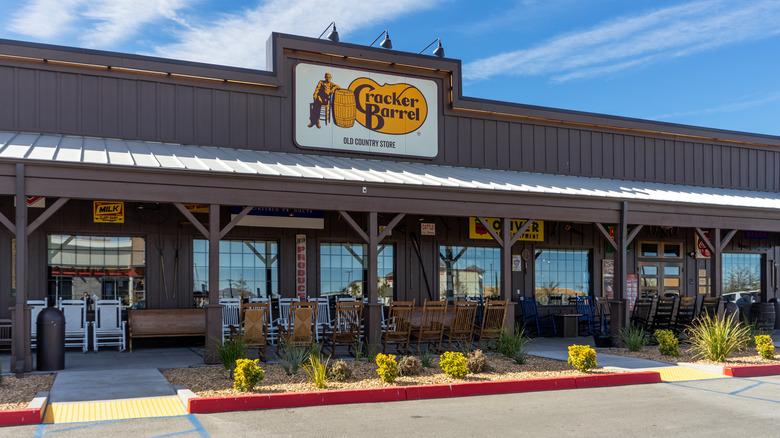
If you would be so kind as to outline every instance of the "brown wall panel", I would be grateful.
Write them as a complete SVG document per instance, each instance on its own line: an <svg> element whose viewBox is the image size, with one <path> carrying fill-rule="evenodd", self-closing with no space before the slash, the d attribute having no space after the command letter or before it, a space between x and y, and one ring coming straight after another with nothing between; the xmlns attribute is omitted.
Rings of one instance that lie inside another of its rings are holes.
<svg viewBox="0 0 780 438"><path fill-rule="evenodd" d="M36 104L37 98L37 72L28 70L18 71L19 76L16 82L17 90L17 118L20 128L24 130L33 130L37 124Z"/></svg>
<svg viewBox="0 0 780 438"><path fill-rule="evenodd" d="M195 104L194 91L193 87L184 87L180 86L175 89L176 94L175 111L175 129L177 142L188 144L197 143L194 133L195 119Z"/></svg>
<svg viewBox="0 0 780 438"><path fill-rule="evenodd" d="M120 84L121 92L121 99L122 105L120 109L120 119L121 123L119 136L125 138L134 138L138 137L138 124L139 120L138 99L138 86L136 81L122 80Z"/></svg>
<svg viewBox="0 0 780 438"><path fill-rule="evenodd" d="M487 152L486 150L488 146L484 141L484 121L477 119L472 119L470 125L470 138L465 139L470 146L470 160L468 161L469 165L480 168L485 167L486 156ZM482 147L472 147L479 144Z"/></svg>
<svg viewBox="0 0 780 438"><path fill-rule="evenodd" d="M56 131L58 128L58 108L57 99L58 95L57 90L57 74L53 72L45 72L40 72L41 82L40 92L38 94L38 99L39 123L43 130L48 131Z"/></svg>
<svg viewBox="0 0 780 438"><path fill-rule="evenodd" d="M485 146L484 151L484 167L489 168L497 168L502 165L507 165L505 164L499 164L499 160L498 158L500 151L497 141L497 122L488 120L484 122L483 129L483 137ZM502 163L506 163L508 161L501 161Z"/></svg>
<svg viewBox="0 0 780 438"><path fill-rule="evenodd" d="M532 171L534 168L534 125L522 124L522 139L520 143L522 152L521 165L522 165L521 170L528 171Z"/></svg>
<svg viewBox="0 0 780 438"><path fill-rule="evenodd" d="M79 78L79 82L81 114L81 123L83 131L92 132L100 132L101 125L100 122L100 101L99 78L82 74Z"/></svg>
<svg viewBox="0 0 780 438"><path fill-rule="evenodd" d="M101 78L100 83L100 103L98 108L101 126L101 129L110 137L116 138L120 133L120 109L123 104L120 99L119 80L112 78Z"/></svg>
<svg viewBox="0 0 780 438"><path fill-rule="evenodd" d="M0 125L5 126L16 126L16 95L17 91L15 87L7 86L0 86L0 101L4 104L0 106ZM15 84L16 69L0 66L0 84Z"/></svg>

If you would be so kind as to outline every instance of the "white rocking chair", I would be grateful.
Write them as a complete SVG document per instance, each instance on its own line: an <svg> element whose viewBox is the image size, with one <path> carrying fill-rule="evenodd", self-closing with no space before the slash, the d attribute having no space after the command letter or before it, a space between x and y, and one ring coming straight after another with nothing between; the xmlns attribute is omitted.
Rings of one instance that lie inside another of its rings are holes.
<svg viewBox="0 0 780 438"><path fill-rule="evenodd" d="M86 353L88 346L88 323L86 320L86 300L60 300L58 307L62 312L65 318L65 347L81 347L83 352Z"/></svg>
<svg viewBox="0 0 780 438"><path fill-rule="evenodd" d="M125 331L126 321L122 321L121 316L121 300L97 300L95 303L95 321L93 324L93 348L96 353L99 346L115 346L119 348L119 351L124 351L126 344Z"/></svg>

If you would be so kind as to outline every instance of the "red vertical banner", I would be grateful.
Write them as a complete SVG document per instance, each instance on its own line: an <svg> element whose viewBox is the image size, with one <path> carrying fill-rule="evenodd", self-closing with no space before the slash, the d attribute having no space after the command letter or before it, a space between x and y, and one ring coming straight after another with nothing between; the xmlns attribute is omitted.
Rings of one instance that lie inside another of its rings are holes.
<svg viewBox="0 0 780 438"><path fill-rule="evenodd" d="M296 237L296 264L295 268L296 272L296 289L297 297L302 300L306 300L307 292L307 274L306 276L307 266L306 239L306 234L298 234Z"/></svg>
<svg viewBox="0 0 780 438"><path fill-rule="evenodd" d="M629 301L629 309L633 310L635 302L638 296L638 274L626 274L626 297Z"/></svg>

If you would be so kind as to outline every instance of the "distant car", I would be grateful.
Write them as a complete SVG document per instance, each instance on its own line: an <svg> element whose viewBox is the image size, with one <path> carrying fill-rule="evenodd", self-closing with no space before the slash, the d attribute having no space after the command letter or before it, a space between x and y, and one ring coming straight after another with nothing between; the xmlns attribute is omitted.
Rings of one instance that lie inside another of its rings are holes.
<svg viewBox="0 0 780 438"><path fill-rule="evenodd" d="M727 293L723 294L723 302L734 302L737 304L749 304L761 301L760 300L760 291L746 291L744 292L737 292Z"/></svg>
<svg viewBox="0 0 780 438"><path fill-rule="evenodd" d="M146 307L146 301L144 300L141 300L137 301L130 306L129 309L145 309Z"/></svg>

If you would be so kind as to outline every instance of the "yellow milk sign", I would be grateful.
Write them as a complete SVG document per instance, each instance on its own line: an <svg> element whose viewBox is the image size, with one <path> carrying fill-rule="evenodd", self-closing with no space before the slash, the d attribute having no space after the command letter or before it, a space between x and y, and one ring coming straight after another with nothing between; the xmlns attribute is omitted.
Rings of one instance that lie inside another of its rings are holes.
<svg viewBox="0 0 780 438"><path fill-rule="evenodd" d="M124 223L124 202L118 201L93 201L93 219L95 223Z"/></svg>
<svg viewBox="0 0 780 438"><path fill-rule="evenodd" d="M517 240L530 241L544 241L544 221L534 221L530 228ZM469 238L474 239L493 239L488 231L479 221L476 217L469 217ZM486 223L493 228L496 233L500 235L501 227L501 219L495 218L485 218ZM511 219L512 236L525 224L526 220L516 219Z"/></svg>

